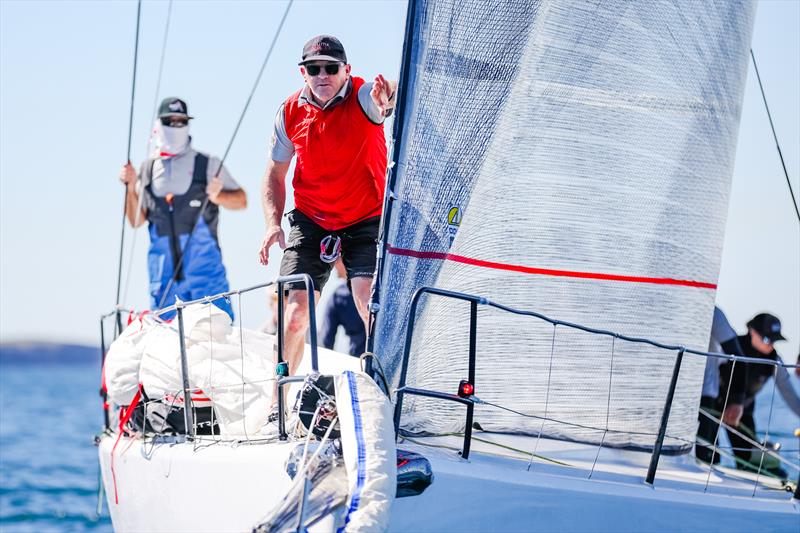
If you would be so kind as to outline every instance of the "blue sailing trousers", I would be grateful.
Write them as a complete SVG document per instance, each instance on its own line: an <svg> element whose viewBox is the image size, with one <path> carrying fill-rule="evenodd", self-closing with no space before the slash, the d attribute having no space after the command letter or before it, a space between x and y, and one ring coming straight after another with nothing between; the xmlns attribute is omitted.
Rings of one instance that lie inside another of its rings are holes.
<svg viewBox="0 0 800 533"><path fill-rule="evenodd" d="M159 236L154 223L150 225L150 235L151 243L148 255L148 269L150 284L151 308L155 310L172 305L176 302L176 297L183 301L188 301L228 291L229 287L217 240L213 237L205 220L201 218L197 223L190 239L188 233L178 235L179 244L184 257L179 278L172 283L166 296L164 294L174 274L174 266L170 235ZM213 303L233 317L233 313L230 302L226 299L217 299ZM167 320L176 314L172 312L161 316Z"/></svg>

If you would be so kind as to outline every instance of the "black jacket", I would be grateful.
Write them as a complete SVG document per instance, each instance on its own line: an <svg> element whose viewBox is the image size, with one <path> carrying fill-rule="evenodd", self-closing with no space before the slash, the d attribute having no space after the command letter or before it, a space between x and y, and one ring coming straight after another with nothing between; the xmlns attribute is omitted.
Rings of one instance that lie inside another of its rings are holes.
<svg viewBox="0 0 800 533"><path fill-rule="evenodd" d="M730 396L728 403L741 403L746 407L752 407L755 397L765 384L774 374L775 366L753 363L746 363L738 362L735 366ZM743 351L741 355L773 361L777 361L778 355L774 349L768 354L763 354L753 347L749 333L736 338ZM720 366L720 398L725 398L732 368L734 367L733 362L728 362Z"/></svg>

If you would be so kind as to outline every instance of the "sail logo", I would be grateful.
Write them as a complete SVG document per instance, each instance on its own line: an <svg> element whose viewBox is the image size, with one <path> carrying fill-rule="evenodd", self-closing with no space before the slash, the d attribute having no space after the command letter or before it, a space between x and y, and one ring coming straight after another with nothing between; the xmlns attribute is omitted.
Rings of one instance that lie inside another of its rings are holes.
<svg viewBox="0 0 800 533"><path fill-rule="evenodd" d="M463 213L461 209L456 206L451 206L448 212L447 219L448 226L447 230L449 238L449 245L452 246L457 232L462 220Z"/></svg>
<svg viewBox="0 0 800 533"><path fill-rule="evenodd" d="M462 215L460 208L455 206L451 207L448 213L448 225L457 227L461 225Z"/></svg>

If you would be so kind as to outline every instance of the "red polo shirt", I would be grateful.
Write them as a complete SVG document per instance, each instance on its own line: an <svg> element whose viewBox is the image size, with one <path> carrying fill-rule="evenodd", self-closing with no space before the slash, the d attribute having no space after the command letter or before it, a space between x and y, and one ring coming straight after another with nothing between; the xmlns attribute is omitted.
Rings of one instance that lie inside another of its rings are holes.
<svg viewBox="0 0 800 533"><path fill-rule="evenodd" d="M325 110L309 104L299 105L300 90L292 95L284 104L284 117L286 133L293 145L297 157L293 182L296 208L327 230L333 231L350 226L367 218L380 215L382 210L387 162L386 143L382 124L373 123L361 108L356 94L365 81L361 78L352 77L352 89L341 103Z"/></svg>

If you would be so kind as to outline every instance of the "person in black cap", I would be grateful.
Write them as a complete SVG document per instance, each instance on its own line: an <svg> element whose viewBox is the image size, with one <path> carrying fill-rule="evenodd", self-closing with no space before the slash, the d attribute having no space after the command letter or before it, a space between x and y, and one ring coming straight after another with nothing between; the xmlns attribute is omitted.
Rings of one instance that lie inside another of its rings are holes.
<svg viewBox="0 0 800 533"><path fill-rule="evenodd" d="M745 394L745 373L738 371L727 393L727 403L723 400L724 410L719 406L720 382L720 366L726 363L727 359L708 357L706 361L698 418L697 443L695 449L696 457L703 462L716 464L720 462L720 454L714 452L713 446L705 443L714 444L719 430L719 424L717 420L706 415L719 415L722 421L733 426L738 425L743 412L742 405ZM741 355L743 351L738 340L737 335L721 308L714 306L710 339L708 352Z"/></svg>
<svg viewBox="0 0 800 533"><path fill-rule="evenodd" d="M754 419L755 397L771 377L775 376L776 386L789 407L796 415L800 417L800 400L790 381L790 375L785 367L754 363L728 362L720 367L720 392L718 396L718 408L721 410L729 384L742 380L741 372L744 376L745 389L738 423L728 422L738 430L752 440L758 441ZM774 348L774 343L785 339L781 332L781 322L776 316L766 313L760 313L747 322L748 334L737 337L744 356L782 362L780 357ZM737 459L737 468L748 470L757 470L760 462L760 451L749 442L732 431L727 433ZM765 469L780 477L785 477L785 472L776 465Z"/></svg>
<svg viewBox="0 0 800 533"><path fill-rule="evenodd" d="M126 216L132 226L136 228L148 220L151 245L148 252L151 306L154 310L174 304L176 296L185 301L228 291L229 287L219 247L217 234L219 206L231 209L245 209L247 202L246 193L231 177L218 158L194 150L191 146L188 107L182 99L170 96L161 102L152 137L154 152L141 166L138 177L130 161L123 167L119 177L128 189L126 208ZM232 309L227 301L221 299L213 302L233 317Z"/></svg>
<svg viewBox="0 0 800 533"><path fill-rule="evenodd" d="M365 323L371 283L376 263L376 246L383 201L387 163L387 151L383 123L393 109L396 84L379 75L371 82L352 75L344 47L338 39L329 35L319 35L309 40L303 48L299 69L305 85L282 103L276 116L269 163L263 178L263 202L266 230L259 254L260 263L267 266L270 248L276 243L285 248L280 269L280 275L307 273L313 278L315 291L321 291L337 258L341 255L359 314ZM292 286L287 299L286 318L286 358L292 374L301 360L309 311L305 294L300 286ZM296 156L293 182L295 209L287 214L291 230L287 241L281 226L286 197L285 181L291 160Z"/></svg>

